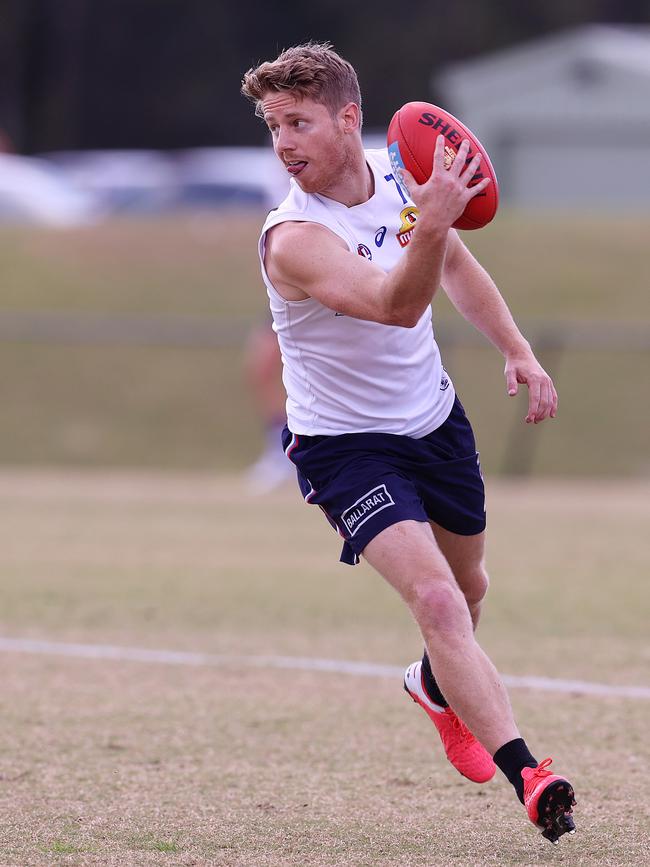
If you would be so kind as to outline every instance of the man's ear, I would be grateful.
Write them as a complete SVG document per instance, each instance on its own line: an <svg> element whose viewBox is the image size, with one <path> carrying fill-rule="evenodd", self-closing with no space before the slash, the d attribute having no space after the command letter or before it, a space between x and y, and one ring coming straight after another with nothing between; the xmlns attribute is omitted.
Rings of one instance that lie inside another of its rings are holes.
<svg viewBox="0 0 650 867"><path fill-rule="evenodd" d="M347 133L351 133L360 129L361 125L361 111L359 106L355 102L350 102L338 111L338 118L343 132Z"/></svg>

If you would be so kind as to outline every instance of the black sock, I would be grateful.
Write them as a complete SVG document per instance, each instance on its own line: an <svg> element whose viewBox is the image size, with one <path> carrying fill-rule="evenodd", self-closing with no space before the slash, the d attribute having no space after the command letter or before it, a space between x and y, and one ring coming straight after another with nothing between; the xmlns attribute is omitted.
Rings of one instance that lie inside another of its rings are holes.
<svg viewBox="0 0 650 867"><path fill-rule="evenodd" d="M538 763L529 750L523 738L517 738L500 747L494 755L494 762L506 776L515 789L518 797L522 804L524 803L523 793L524 789L524 782L520 771L525 767L537 767Z"/></svg>
<svg viewBox="0 0 650 867"><path fill-rule="evenodd" d="M442 694L433 674L426 649L422 659L422 679L425 690L431 700L442 707L447 707L448 703Z"/></svg>

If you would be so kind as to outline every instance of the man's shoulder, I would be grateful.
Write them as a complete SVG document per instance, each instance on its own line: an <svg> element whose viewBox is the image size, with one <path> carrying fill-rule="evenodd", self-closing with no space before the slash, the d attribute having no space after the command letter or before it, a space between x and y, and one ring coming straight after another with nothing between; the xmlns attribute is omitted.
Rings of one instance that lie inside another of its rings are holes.
<svg viewBox="0 0 650 867"><path fill-rule="evenodd" d="M262 229L261 238L279 237L286 238L293 244L307 244L316 243L320 240L335 239L337 245L349 247L352 241L339 222L323 200L318 196L303 192L296 184L282 203L269 213Z"/></svg>
<svg viewBox="0 0 650 867"><path fill-rule="evenodd" d="M294 216L286 219L269 227L267 231L267 249L274 257L295 256L296 251L309 249L315 245L334 243L338 246L346 247L345 242L328 227L316 221L305 219L301 220L299 216Z"/></svg>
<svg viewBox="0 0 650 867"><path fill-rule="evenodd" d="M319 200L313 195L303 192L297 184L293 184L288 194L280 204L269 212L264 223L263 232L278 224L288 221L298 221L312 217L319 210Z"/></svg>
<svg viewBox="0 0 650 867"><path fill-rule="evenodd" d="M293 212L302 212L307 208L309 203L306 195L296 184L292 184L285 198L274 208L270 210L267 216L267 221L274 216L288 211Z"/></svg>

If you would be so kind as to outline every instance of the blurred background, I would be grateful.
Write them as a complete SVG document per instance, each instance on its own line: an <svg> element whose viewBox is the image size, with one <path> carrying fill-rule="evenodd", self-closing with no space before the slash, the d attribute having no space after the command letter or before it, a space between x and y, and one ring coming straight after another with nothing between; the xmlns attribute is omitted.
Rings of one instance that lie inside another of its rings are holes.
<svg viewBox="0 0 650 867"><path fill-rule="evenodd" d="M523 425L525 398L506 399L500 355L457 317L443 297L434 300L434 319L445 362L477 430L484 468L492 475L647 476L649 327L650 147L650 0L548 0L447 3L415 0L398 10L388 2L251 3L237 9L218 0L1 0L0 10L0 463L19 466L128 467L244 472L263 451L266 431L279 423L263 375L276 382L277 370L257 338L264 330L266 299L256 255L257 236L266 211L282 199L286 182L271 152L264 127L238 92L243 72L287 46L310 39L328 40L357 67L363 94L367 144L382 144L390 117L407 100L432 100L458 115L484 141L500 180L503 204L493 225L463 238L495 278L527 336L556 381L560 395L560 418L532 430Z"/></svg>
<svg viewBox="0 0 650 867"><path fill-rule="evenodd" d="M434 324L445 362L477 433L488 489L491 592L479 640L513 685L538 677L558 694L514 688L513 704L537 756L552 748L558 767L579 781L579 864L646 864L647 744L648 601L650 266L650 0L462 0L253 2L237 7L219 0L0 0L0 646L4 724L0 728L0 862L4 865L351 865L444 864L547 863L519 828L520 808L505 787L470 791L431 748L430 726L403 696L400 672L422 645L406 608L368 566L338 567L339 541L317 510L304 508L276 440L283 407L278 362L256 250L260 226L287 188L262 124L238 91L246 69L303 40L330 40L360 73L368 145L382 145L391 115L407 100L430 100L456 114L483 140L500 180L503 201L493 224L462 237L494 277L561 394L558 420L525 426L526 394L507 398L500 354L454 312L441 292L434 300ZM380 663L383 679L345 675L347 661Z"/></svg>

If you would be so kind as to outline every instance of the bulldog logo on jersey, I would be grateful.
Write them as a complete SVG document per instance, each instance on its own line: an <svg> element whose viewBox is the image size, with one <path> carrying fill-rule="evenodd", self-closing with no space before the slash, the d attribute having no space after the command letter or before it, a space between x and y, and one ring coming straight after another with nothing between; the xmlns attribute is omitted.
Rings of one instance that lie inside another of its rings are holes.
<svg viewBox="0 0 650 867"><path fill-rule="evenodd" d="M401 226L396 236L399 243L402 248L407 246L411 239L418 214L418 210L414 205L409 205L400 212Z"/></svg>
<svg viewBox="0 0 650 867"><path fill-rule="evenodd" d="M372 253L368 246L365 245L365 244L359 243L357 249L358 254L363 257L370 260L372 259Z"/></svg>

